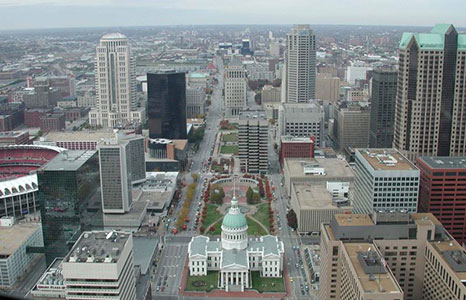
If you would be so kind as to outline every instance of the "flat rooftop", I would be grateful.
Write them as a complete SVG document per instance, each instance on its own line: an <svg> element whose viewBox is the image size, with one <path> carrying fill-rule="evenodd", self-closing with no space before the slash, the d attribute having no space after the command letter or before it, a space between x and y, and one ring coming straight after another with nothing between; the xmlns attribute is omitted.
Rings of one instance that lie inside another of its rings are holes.
<svg viewBox="0 0 466 300"><path fill-rule="evenodd" d="M325 184L314 184L310 185L302 184L294 184L297 199L302 210L303 209L325 210L328 209L348 209L352 207L348 205L341 206L337 206L333 200L332 196L327 189Z"/></svg>
<svg viewBox="0 0 466 300"><path fill-rule="evenodd" d="M239 114L239 116L240 120L255 119L266 119L266 115L264 110L241 110Z"/></svg>
<svg viewBox="0 0 466 300"><path fill-rule="evenodd" d="M3 138L5 138L18 137L22 135L27 134L27 131L3 131L5 132L0 132L0 139Z"/></svg>
<svg viewBox="0 0 466 300"><path fill-rule="evenodd" d="M0 256L8 256L16 252L34 233L40 226L40 223L36 222L28 221L23 222L19 222L14 225L10 227L4 226L0 226Z"/></svg>
<svg viewBox="0 0 466 300"><path fill-rule="evenodd" d="M50 171L75 171L79 169L83 165L97 152L93 150L69 150L61 152L46 164L41 167L41 170Z"/></svg>
<svg viewBox="0 0 466 300"><path fill-rule="evenodd" d="M412 220L418 225L420 226L425 225L429 225L433 224L436 225L442 225L436 217L431 213L411 213L410 215Z"/></svg>
<svg viewBox="0 0 466 300"><path fill-rule="evenodd" d="M115 133L111 130L104 130L100 131L82 131L60 132L50 132L42 138L46 141L53 142L76 141L99 141L103 139L110 139L115 137Z"/></svg>
<svg viewBox="0 0 466 300"><path fill-rule="evenodd" d="M89 258L93 259L93 262L99 263L103 263L105 259L113 263L117 262L122 251L129 238L130 233L125 232L107 231L87 231L82 233L80 237L64 260L64 262L75 263L86 263Z"/></svg>
<svg viewBox="0 0 466 300"><path fill-rule="evenodd" d="M305 137L300 137L286 136L282 136L281 139L282 142L293 143L314 143L314 142L311 138Z"/></svg>
<svg viewBox="0 0 466 300"><path fill-rule="evenodd" d="M406 158L398 151L394 149L356 149L375 171L380 170L398 170L396 171L405 170L418 170L417 167Z"/></svg>
<svg viewBox="0 0 466 300"><path fill-rule="evenodd" d="M352 265L357 275L357 279L366 293L377 294L381 294L402 293L401 289L397 284L391 273L387 272L372 275L367 273L364 265L362 265L358 256L361 252L366 251L370 248L373 249L376 247L372 244L368 243L345 243L344 247L350 259ZM374 260L380 262L381 257L377 254Z"/></svg>
<svg viewBox="0 0 466 300"><path fill-rule="evenodd" d="M460 281L466 281L466 256L464 248L455 240L447 240L441 241L431 242L432 247L442 256L445 261L451 268L457 276Z"/></svg>
<svg viewBox="0 0 466 300"><path fill-rule="evenodd" d="M310 158L306 159L298 158L285 158L285 165L288 169L288 173L293 177L314 179L318 180L319 178L323 179L338 178L346 178L350 181L353 181L354 177L353 171L347 161L342 158ZM312 168L324 168L324 175L312 174L305 175L305 169L309 169Z"/></svg>
<svg viewBox="0 0 466 300"><path fill-rule="evenodd" d="M420 160L429 166L434 169L465 169L466 167L466 157L440 157L436 156L438 157L419 157L418 159Z"/></svg>
<svg viewBox="0 0 466 300"><path fill-rule="evenodd" d="M371 226L375 225L370 215L366 214L338 214L334 216L335 220L339 226Z"/></svg>

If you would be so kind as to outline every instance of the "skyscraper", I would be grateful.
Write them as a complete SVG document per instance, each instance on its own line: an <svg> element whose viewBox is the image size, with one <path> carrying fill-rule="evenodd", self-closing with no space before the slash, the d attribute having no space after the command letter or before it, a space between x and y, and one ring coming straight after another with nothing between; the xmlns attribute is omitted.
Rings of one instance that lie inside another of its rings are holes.
<svg viewBox="0 0 466 300"><path fill-rule="evenodd" d="M454 26L450 24L439 24L434 27L430 33L404 33L399 46L399 65L395 120L394 140L393 145L397 149L405 151L411 159L421 155L428 156L453 156L466 154L466 133L464 129L466 125L465 98L465 85L464 74L466 62L466 34L458 34Z"/></svg>
<svg viewBox="0 0 466 300"><path fill-rule="evenodd" d="M224 91L225 95L225 100L226 116L238 116L240 110L246 106L247 98L247 77L246 72L242 65L241 61L233 57L233 58L229 65L225 69Z"/></svg>
<svg viewBox="0 0 466 300"><path fill-rule="evenodd" d="M396 71L388 69L376 69L373 73L372 81L371 110L370 124L369 141L370 148L392 148L393 138L395 112L395 105L397 88L397 75Z"/></svg>
<svg viewBox="0 0 466 300"><path fill-rule="evenodd" d="M38 170L38 180L41 217L46 259L49 265L56 257L64 257L77 240L82 232L86 230L103 229L103 217L100 198L99 167L97 151L69 150L60 153Z"/></svg>
<svg viewBox="0 0 466 300"><path fill-rule="evenodd" d="M238 121L239 128L238 139L240 167L243 172L254 173L266 173L268 169L268 153L267 149L268 143L267 137L268 133L268 121L264 119L253 119L245 118Z"/></svg>
<svg viewBox="0 0 466 300"><path fill-rule="evenodd" d="M148 96L149 137L152 139L158 138L175 139L187 139L186 114L186 93L185 72L163 71L160 72L147 74Z"/></svg>
<svg viewBox="0 0 466 300"><path fill-rule="evenodd" d="M294 25L294 26L291 32L287 34L286 65L286 102L307 102L315 97L316 67L316 50L315 37L309 25Z"/></svg>
<svg viewBox="0 0 466 300"><path fill-rule="evenodd" d="M126 137L117 133L115 139L108 140L99 145L100 171L101 187L103 210L104 213L123 213L130 211L132 200L132 184L141 182L145 180L144 138L141 136L134 136Z"/></svg>
<svg viewBox="0 0 466 300"><path fill-rule="evenodd" d="M132 122L133 118L140 122L144 121L142 116L135 118L131 112L137 110L136 93L136 83L134 69L134 61L131 56L131 48L126 37L119 33L105 34L96 48L95 80L96 88L96 107L89 114L89 121L92 126L114 127ZM144 111L138 111L142 114Z"/></svg>

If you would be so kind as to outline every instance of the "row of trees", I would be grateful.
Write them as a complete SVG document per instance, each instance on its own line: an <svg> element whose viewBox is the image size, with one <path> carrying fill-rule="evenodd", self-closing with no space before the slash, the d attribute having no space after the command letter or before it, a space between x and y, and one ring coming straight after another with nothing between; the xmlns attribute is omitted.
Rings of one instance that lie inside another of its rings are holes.
<svg viewBox="0 0 466 300"><path fill-rule="evenodd" d="M194 197L194 193L196 188L196 184L192 182L187 188L185 194L185 198L186 198L182 208L179 213L178 218L175 225L178 229L180 229L187 218L188 218L189 214L189 209L191 204Z"/></svg>

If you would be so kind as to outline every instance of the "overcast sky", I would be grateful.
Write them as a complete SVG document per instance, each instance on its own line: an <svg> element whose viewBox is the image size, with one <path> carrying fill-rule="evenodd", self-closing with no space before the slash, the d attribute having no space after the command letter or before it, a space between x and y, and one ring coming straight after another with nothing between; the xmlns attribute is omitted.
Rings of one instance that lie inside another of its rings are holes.
<svg viewBox="0 0 466 300"><path fill-rule="evenodd" d="M0 0L0 29L17 29L71 27L120 26L170 25L185 24L289 24L296 23L329 24L388 25L408 25L431 26L437 23L453 23L457 27L466 27L466 19L464 15L466 8L466 0L274 0Z"/></svg>

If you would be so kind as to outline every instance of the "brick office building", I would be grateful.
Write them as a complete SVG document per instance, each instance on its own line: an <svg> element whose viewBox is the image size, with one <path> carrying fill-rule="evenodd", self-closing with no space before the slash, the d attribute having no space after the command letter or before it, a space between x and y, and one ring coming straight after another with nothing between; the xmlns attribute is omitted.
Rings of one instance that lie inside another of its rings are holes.
<svg viewBox="0 0 466 300"><path fill-rule="evenodd" d="M466 242L466 157L419 157L417 160L417 165L420 170L420 184L418 208L419 212L432 212L442 224L453 237L461 243Z"/></svg>
<svg viewBox="0 0 466 300"><path fill-rule="evenodd" d="M281 136L280 155L280 162L282 165L285 158L314 158L315 141L315 137L301 137Z"/></svg>

